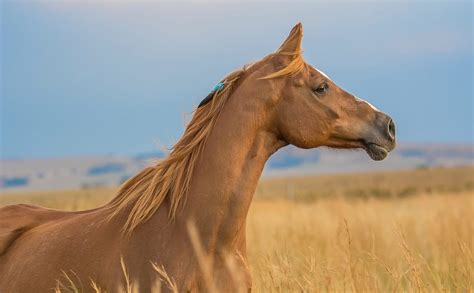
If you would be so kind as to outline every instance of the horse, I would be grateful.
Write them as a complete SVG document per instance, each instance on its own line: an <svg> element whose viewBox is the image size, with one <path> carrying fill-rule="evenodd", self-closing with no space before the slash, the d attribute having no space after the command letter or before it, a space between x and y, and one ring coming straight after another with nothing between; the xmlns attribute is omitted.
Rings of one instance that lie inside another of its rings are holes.
<svg viewBox="0 0 474 293"><path fill-rule="evenodd" d="M164 159L146 168L122 184L114 198L105 205L91 210L68 212L26 205L13 205L0 208L0 292L49 292L61 283L73 281L82 292L97 292L99 288L108 292L115 292L119 286L130 289L133 284L138 284L140 292L151 292L159 281L162 291L187 292L230 292L251 291L252 285L246 251L246 220L251 202L266 161L279 149L290 144L305 149L323 146L340 149L363 149L372 160L383 160L395 146L395 124L391 118L367 102L345 91L334 83L328 76L305 61L302 52L303 26L298 22L277 50L259 61L236 70L221 80L196 109L182 136Z"/></svg>

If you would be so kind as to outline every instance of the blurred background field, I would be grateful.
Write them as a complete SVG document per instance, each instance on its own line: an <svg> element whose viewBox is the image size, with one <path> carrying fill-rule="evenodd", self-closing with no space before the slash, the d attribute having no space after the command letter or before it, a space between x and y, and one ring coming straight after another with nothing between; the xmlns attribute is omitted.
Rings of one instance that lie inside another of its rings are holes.
<svg viewBox="0 0 474 293"><path fill-rule="evenodd" d="M283 199L298 202L309 202L322 199L328 199L343 198L347 200L354 200L374 198L387 199L394 199L408 197L421 194L456 194L465 192L469 193L474 190L474 166L464 166L449 168L438 167L434 168L421 168L414 170L358 173L348 174L326 175L298 177L274 177L264 178L258 185L255 196L257 200L267 200ZM100 188L91 188L87 187L82 189L62 190L58 191L14 192L4 192L0 194L0 205L22 202L54 208L69 210L77 210L94 208L108 201L113 198L116 187Z"/></svg>
<svg viewBox="0 0 474 293"><path fill-rule="evenodd" d="M474 166L451 168L424 168L408 171L397 171L264 179L259 185L248 217L248 253L256 292L306 292L329 291L333 292L442 291L469 292L474 288L474 222L472 218L474 211ZM80 190L14 193L0 195L0 206L17 203L27 203L61 209L76 210L93 208L105 203L113 197L115 188L93 188Z"/></svg>

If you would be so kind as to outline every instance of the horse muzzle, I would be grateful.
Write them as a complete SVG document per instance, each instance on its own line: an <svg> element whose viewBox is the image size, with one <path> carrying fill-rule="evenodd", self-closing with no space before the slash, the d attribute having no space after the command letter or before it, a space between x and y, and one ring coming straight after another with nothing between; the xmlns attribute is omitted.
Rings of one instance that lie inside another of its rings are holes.
<svg viewBox="0 0 474 293"><path fill-rule="evenodd" d="M394 149L396 145L395 124L393 120L389 116L385 114L380 112L374 124L374 128L370 135L365 139L363 143L363 147L371 159L378 161L385 159L390 151Z"/></svg>

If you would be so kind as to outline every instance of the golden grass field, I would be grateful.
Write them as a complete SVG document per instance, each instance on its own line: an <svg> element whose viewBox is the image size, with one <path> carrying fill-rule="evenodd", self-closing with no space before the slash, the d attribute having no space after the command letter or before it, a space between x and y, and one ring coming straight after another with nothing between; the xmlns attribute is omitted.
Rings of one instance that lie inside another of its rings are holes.
<svg viewBox="0 0 474 293"><path fill-rule="evenodd" d="M256 292L366 292L435 291L474 292L474 167L442 168L407 171L262 180L248 218L248 254ZM0 196L0 206L15 203L28 203L69 210L87 209L103 204L113 196L114 189L92 189L71 191L4 194Z"/></svg>

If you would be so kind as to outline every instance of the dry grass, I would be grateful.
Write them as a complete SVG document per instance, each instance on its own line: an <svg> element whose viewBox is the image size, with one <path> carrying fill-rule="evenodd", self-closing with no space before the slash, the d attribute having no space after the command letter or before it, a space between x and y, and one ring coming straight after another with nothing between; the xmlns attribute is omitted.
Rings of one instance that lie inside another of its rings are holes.
<svg viewBox="0 0 474 293"><path fill-rule="evenodd" d="M472 292L474 287L474 193L474 168L436 169L370 174L327 176L312 178L267 179L260 186L248 218L248 254L256 292L312 292L325 291L336 292L349 291L360 292L439 291ZM0 205L18 202L39 204L51 207L72 210L96 207L113 197L113 191L108 189L26 194L12 194L0 196ZM167 283L172 283L171 275ZM65 284L69 289L72 284Z"/></svg>
<svg viewBox="0 0 474 293"><path fill-rule="evenodd" d="M470 191L474 191L474 166L465 167L421 169L406 171L397 171L340 175L327 175L314 177L286 178L268 179L260 183L257 190L257 196L261 198L285 198L300 201L311 201L328 198L343 197L348 199L369 198L399 198L408 197L419 194L449 194Z"/></svg>
<svg viewBox="0 0 474 293"><path fill-rule="evenodd" d="M474 195L467 193L444 195L420 195L406 199L388 200L375 199L354 202L343 199L327 199L308 204L286 201L257 201L251 210L248 227L248 251L257 292L332 291L373 292L378 291L472 291L474 279L473 244L474 227L472 219L474 208Z"/></svg>

